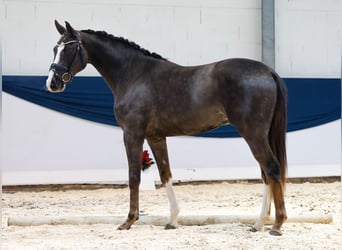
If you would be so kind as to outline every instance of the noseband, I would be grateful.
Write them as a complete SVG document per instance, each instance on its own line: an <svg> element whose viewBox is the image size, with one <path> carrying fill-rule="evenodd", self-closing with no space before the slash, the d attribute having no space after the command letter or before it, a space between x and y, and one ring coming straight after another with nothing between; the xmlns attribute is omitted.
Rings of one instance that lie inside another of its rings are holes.
<svg viewBox="0 0 342 250"><path fill-rule="evenodd" d="M77 43L77 50L75 54L72 62L68 67L59 63L52 63L49 70L52 70L56 75L60 77L65 84L70 83L73 78L72 69L74 66L76 62L78 54L80 56L82 67L84 63L83 61L82 50L82 42L80 39L80 37L79 36L77 40L72 40L65 43L64 42L64 46L75 43ZM65 72L61 75L57 72Z"/></svg>

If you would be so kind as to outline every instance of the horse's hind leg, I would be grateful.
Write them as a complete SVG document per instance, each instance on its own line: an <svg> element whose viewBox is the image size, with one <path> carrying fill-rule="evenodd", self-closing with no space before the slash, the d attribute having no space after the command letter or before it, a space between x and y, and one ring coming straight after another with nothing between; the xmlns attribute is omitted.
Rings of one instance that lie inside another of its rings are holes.
<svg viewBox="0 0 342 250"><path fill-rule="evenodd" d="M161 181L163 185L166 185L166 189L170 205L170 219L164 229L175 229L178 225L177 221L179 212L179 208L173 189L172 184L171 173L169 165L168 155L167 151L166 138L163 138L148 138L147 141L150 146L154 156L157 163Z"/></svg>
<svg viewBox="0 0 342 250"><path fill-rule="evenodd" d="M274 200L275 207L276 213L275 223L272 228L270 232L271 235L279 236L282 235L281 228L281 227L286 220L287 218L285 206L284 197L284 193L283 184L278 180L271 179L270 182L270 188L271 188Z"/></svg>
<svg viewBox="0 0 342 250"><path fill-rule="evenodd" d="M267 219L269 219L271 206L271 198L270 187L265 182L264 184L263 199L262 203L262 207L261 212L259 218L252 228L251 231L255 232L258 231L263 231L264 229L264 224Z"/></svg>
<svg viewBox="0 0 342 250"><path fill-rule="evenodd" d="M269 212L269 206L271 197L273 197L275 206L276 214L275 224L269 234L276 235L281 235L281 227L287 217L286 212L284 200L284 194L283 185L281 182L280 170L280 166L273 153L266 138L262 140L258 139L251 139L245 138L250 147L255 158L259 162L265 183L267 184L264 192L263 205L260 217L256 224L254 225L254 229L259 230L263 229L263 224Z"/></svg>

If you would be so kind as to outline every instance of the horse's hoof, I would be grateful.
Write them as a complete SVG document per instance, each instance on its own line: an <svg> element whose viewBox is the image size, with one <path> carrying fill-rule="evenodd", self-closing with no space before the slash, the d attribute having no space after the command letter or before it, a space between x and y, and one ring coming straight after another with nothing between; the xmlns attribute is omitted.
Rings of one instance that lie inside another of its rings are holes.
<svg viewBox="0 0 342 250"><path fill-rule="evenodd" d="M269 233L270 235L277 236L281 236L282 234L281 230L279 229L272 229Z"/></svg>
<svg viewBox="0 0 342 250"><path fill-rule="evenodd" d="M116 229L119 230L128 230L132 227L129 225L127 225L127 223L125 223L121 225Z"/></svg>
<svg viewBox="0 0 342 250"><path fill-rule="evenodd" d="M167 223L169 224L166 224L165 229L166 230L172 229L176 229L178 227L171 224Z"/></svg>
<svg viewBox="0 0 342 250"><path fill-rule="evenodd" d="M260 232L264 231L264 225L259 223L255 223L251 228L250 231L253 232Z"/></svg>

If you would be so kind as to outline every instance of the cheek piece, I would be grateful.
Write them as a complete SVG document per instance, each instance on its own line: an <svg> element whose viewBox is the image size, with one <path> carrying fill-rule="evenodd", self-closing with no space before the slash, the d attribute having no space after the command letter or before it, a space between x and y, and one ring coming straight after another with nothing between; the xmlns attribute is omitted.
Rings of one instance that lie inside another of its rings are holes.
<svg viewBox="0 0 342 250"><path fill-rule="evenodd" d="M80 35L78 35L78 39L76 40L69 41L65 43L64 42L64 46L71 44L77 43L77 49L72 62L71 63L68 67L64 65L57 63L52 63L50 67L50 71L51 70L59 77L60 77L64 84L69 83L73 80L74 75L72 74L72 70L76 62L77 58L77 56L79 56L81 61L82 67L84 64L82 53L82 43L80 39ZM60 73L60 72L64 72L65 73Z"/></svg>

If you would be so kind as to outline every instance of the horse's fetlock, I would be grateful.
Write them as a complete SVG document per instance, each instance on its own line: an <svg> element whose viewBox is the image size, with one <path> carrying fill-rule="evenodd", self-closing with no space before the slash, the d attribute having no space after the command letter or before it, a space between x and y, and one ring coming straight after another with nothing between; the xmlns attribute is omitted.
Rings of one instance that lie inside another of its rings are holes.
<svg viewBox="0 0 342 250"><path fill-rule="evenodd" d="M279 219L280 220L283 222L287 220L287 216L286 211L285 213L281 213L277 216Z"/></svg>
<svg viewBox="0 0 342 250"><path fill-rule="evenodd" d="M134 221L139 219L139 215L136 213L129 213L128 215L128 219Z"/></svg>
<svg viewBox="0 0 342 250"><path fill-rule="evenodd" d="M252 226L251 231L253 232L262 231L260 232L264 231L264 222L262 221L258 221Z"/></svg>

